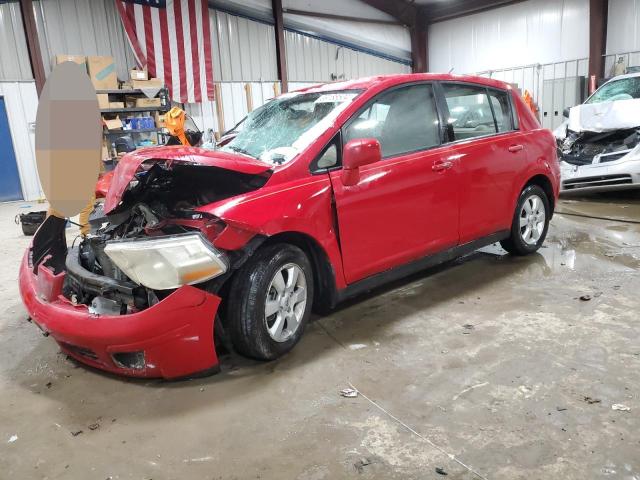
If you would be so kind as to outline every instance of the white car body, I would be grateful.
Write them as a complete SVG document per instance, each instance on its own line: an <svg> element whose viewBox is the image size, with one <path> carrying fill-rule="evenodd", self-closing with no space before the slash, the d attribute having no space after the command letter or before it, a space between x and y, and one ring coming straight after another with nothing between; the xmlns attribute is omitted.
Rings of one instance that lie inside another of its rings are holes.
<svg viewBox="0 0 640 480"><path fill-rule="evenodd" d="M603 85L583 104L570 109L569 118L554 131L559 147L559 157L561 161L561 193L576 193L618 190L640 188L640 143L630 143L627 147L626 140L615 145L615 151L594 154L592 159L587 154L578 161L565 161L573 156L568 153L576 146L584 145L579 141L583 138L606 140L608 132L614 135L618 133L624 134L636 129L640 130L640 99L623 94L617 95L614 100L595 103L585 103L607 85L620 80L640 77L640 73L617 76ZM584 163L585 156L589 161Z"/></svg>

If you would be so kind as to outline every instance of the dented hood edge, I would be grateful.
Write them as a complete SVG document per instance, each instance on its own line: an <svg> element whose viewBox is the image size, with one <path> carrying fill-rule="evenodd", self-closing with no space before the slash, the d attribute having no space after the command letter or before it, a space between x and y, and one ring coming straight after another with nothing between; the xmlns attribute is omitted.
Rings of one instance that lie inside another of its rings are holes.
<svg viewBox="0 0 640 480"><path fill-rule="evenodd" d="M640 115L637 114L640 109L640 99L631 99L580 105L571 108L567 128L572 131L577 133L588 132L599 133L640 127Z"/></svg>
<svg viewBox="0 0 640 480"><path fill-rule="evenodd" d="M245 156L218 151L194 147L177 146L173 147L162 146L137 150L122 157L114 171L113 178L106 196L104 206L104 212L108 214L117 207L130 182L134 177L142 163L148 160L166 161L215 167L251 175L258 175L270 171L272 166L262 161Z"/></svg>

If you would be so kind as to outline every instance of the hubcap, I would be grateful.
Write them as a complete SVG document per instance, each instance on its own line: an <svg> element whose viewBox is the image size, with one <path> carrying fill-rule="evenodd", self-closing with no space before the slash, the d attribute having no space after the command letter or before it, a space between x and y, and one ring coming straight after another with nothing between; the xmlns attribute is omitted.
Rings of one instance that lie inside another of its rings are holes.
<svg viewBox="0 0 640 480"><path fill-rule="evenodd" d="M307 288L305 274L298 265L291 263L283 266L276 272L269 285L265 302L265 324L270 337L277 342L283 342L289 339L297 330L304 315L307 301Z"/></svg>
<svg viewBox="0 0 640 480"><path fill-rule="evenodd" d="M525 200L520 213L520 232L522 240L528 245L532 245L536 244L542 235L545 227L546 213L544 204L541 198L537 195L532 195Z"/></svg>

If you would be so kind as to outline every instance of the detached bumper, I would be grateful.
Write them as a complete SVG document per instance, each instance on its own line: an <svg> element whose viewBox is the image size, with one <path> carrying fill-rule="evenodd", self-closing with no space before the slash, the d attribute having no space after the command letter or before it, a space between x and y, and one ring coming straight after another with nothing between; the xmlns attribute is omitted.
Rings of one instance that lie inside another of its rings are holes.
<svg viewBox="0 0 640 480"><path fill-rule="evenodd" d="M51 335L58 343L63 351L79 361L96 368L127 376L177 378L218 369L218 360L214 345L214 320L221 298L191 286L182 286L156 305L134 314L113 316L92 314L85 305L74 305L60 294L65 273L55 275L46 267L40 265L37 276L28 265L28 251L20 267L19 282L21 296L31 318L43 331ZM145 360L136 368L127 368L117 359L141 358L142 351Z"/></svg>

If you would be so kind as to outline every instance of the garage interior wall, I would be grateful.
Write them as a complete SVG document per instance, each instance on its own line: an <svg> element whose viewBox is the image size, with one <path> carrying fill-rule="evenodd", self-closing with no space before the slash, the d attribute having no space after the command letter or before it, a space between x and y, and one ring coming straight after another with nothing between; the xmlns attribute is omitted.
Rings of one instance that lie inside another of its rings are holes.
<svg viewBox="0 0 640 480"><path fill-rule="evenodd" d="M110 56L114 57L119 78L127 78L129 69L135 66L135 60L127 40L113 0L35 0L33 4L45 71L49 73L55 62L55 55L60 54Z"/></svg>
<svg viewBox="0 0 640 480"><path fill-rule="evenodd" d="M194 119L207 138L210 130L228 130L234 126L248 114L250 105L255 109L279 93L280 87L277 78L274 27L269 23L226 12L210 9L210 19L214 57L214 74L218 81L222 100L223 126L219 129L215 102L205 102L187 105L187 111ZM289 88L293 90L322 82L354 78L371 75L393 73L408 73L411 69L408 60L395 61L318 38L314 36L287 29L285 33L285 43Z"/></svg>
<svg viewBox="0 0 640 480"><path fill-rule="evenodd" d="M453 69L454 73L471 73L480 71L510 68L539 63L544 64L580 59L588 57L589 35L589 0L529 0L496 9L433 24L429 28L429 71L447 72Z"/></svg>
<svg viewBox="0 0 640 480"><path fill-rule="evenodd" d="M640 0L609 0L606 51L607 55L605 59L605 75L609 75L615 62L619 56L623 56L626 67L640 66Z"/></svg>

